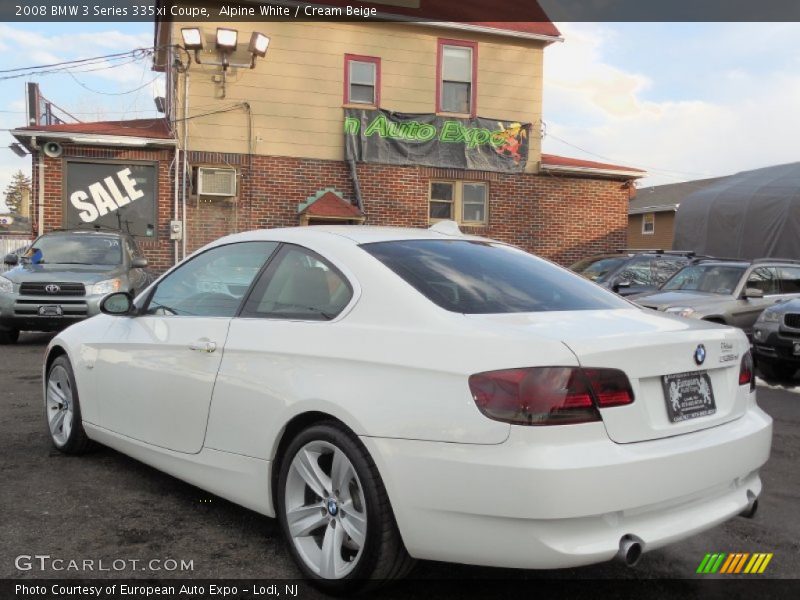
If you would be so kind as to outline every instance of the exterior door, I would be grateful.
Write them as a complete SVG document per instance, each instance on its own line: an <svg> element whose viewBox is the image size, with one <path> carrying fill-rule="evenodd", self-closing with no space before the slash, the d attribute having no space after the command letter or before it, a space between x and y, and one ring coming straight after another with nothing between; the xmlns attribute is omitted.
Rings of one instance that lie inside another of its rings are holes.
<svg viewBox="0 0 800 600"><path fill-rule="evenodd" d="M140 316L118 318L109 330L99 350L95 369L101 426L110 430L146 443L180 452L198 453L203 445L212 393L230 323L252 281L277 246L274 242L243 242L212 248L183 264L159 282Z"/></svg>

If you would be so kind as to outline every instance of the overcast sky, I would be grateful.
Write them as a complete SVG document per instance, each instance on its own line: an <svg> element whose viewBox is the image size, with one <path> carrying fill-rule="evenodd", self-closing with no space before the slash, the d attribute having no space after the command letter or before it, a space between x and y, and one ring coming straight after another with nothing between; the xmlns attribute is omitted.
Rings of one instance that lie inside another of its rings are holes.
<svg viewBox="0 0 800 600"><path fill-rule="evenodd" d="M800 23L665 24L653 23L600 24L569 23L558 25L566 41L547 48L545 55L544 118L547 133L543 143L544 152L644 168L651 174L641 185L654 185L721 175L764 166L798 161L800 85ZM0 70L118 52L152 45L152 27L144 23L100 24L0 24ZM116 68L85 73L44 75L37 79L45 96L83 120L156 117L152 97L156 82L146 60ZM13 140L5 130L24 125L24 78L0 81L0 197L15 170L30 172L30 159L20 159L5 147ZM87 89L114 94L142 88L119 96L97 94Z"/></svg>

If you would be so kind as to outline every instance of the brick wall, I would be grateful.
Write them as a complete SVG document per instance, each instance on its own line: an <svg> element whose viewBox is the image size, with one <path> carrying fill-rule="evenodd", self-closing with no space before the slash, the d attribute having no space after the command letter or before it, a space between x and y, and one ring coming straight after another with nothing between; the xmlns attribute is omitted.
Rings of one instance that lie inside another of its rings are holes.
<svg viewBox="0 0 800 600"><path fill-rule="evenodd" d="M628 193L620 181L530 174L508 175L494 173L464 172L423 167L404 167L361 163L357 166L367 224L418 227L428 227L428 192L430 180L440 178L476 179L489 182L489 226L464 228L469 232L496 238L517 245L551 260L567 265L587 255L614 250L626 246ZM240 172L237 200L210 200L191 198L187 200L187 251L192 251L226 234L252 229L294 226L298 224L297 205L322 188L333 187L348 200L354 201L354 194L348 166L344 162L268 156L254 156L207 153L189 153L191 164L232 165ZM65 157L46 160L45 191L45 228L49 230L61 226L63 199L61 176L64 159L70 157L128 160L155 160L159 162L159 217L156 240L142 242L143 249L155 270L163 270L173 263L173 249L168 230L174 198L170 166L174 155L171 150L134 150L65 146Z"/></svg>

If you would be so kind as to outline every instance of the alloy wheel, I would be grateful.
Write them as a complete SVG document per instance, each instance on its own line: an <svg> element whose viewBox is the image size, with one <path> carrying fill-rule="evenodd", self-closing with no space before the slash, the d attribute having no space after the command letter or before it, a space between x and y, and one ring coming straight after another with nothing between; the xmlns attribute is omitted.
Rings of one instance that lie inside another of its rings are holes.
<svg viewBox="0 0 800 600"><path fill-rule="evenodd" d="M363 489L353 464L341 449L326 441L316 440L303 445L292 459L286 481L285 492L285 515L291 540L301 558L310 569L319 576L326 579L342 579L354 570L361 556L366 541L367 525L367 515Z"/></svg>
<svg viewBox="0 0 800 600"><path fill-rule="evenodd" d="M55 443L59 446L64 446L69 439L73 424L74 410L73 393L68 372L62 365L55 365L51 371L47 383L46 396L47 418L51 435Z"/></svg>

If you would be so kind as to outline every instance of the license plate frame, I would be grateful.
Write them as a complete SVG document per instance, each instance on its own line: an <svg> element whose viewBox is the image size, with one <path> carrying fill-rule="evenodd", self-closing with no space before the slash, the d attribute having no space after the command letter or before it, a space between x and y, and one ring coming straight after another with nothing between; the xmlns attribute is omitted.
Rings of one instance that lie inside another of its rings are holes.
<svg viewBox="0 0 800 600"><path fill-rule="evenodd" d="M667 413L671 423L680 423L688 420L716 414L716 407L711 380L706 370L663 375L661 379Z"/></svg>
<svg viewBox="0 0 800 600"><path fill-rule="evenodd" d="M41 316L59 317L63 316L63 307L60 305L52 304L50 305L40 305L38 308L38 315Z"/></svg>

